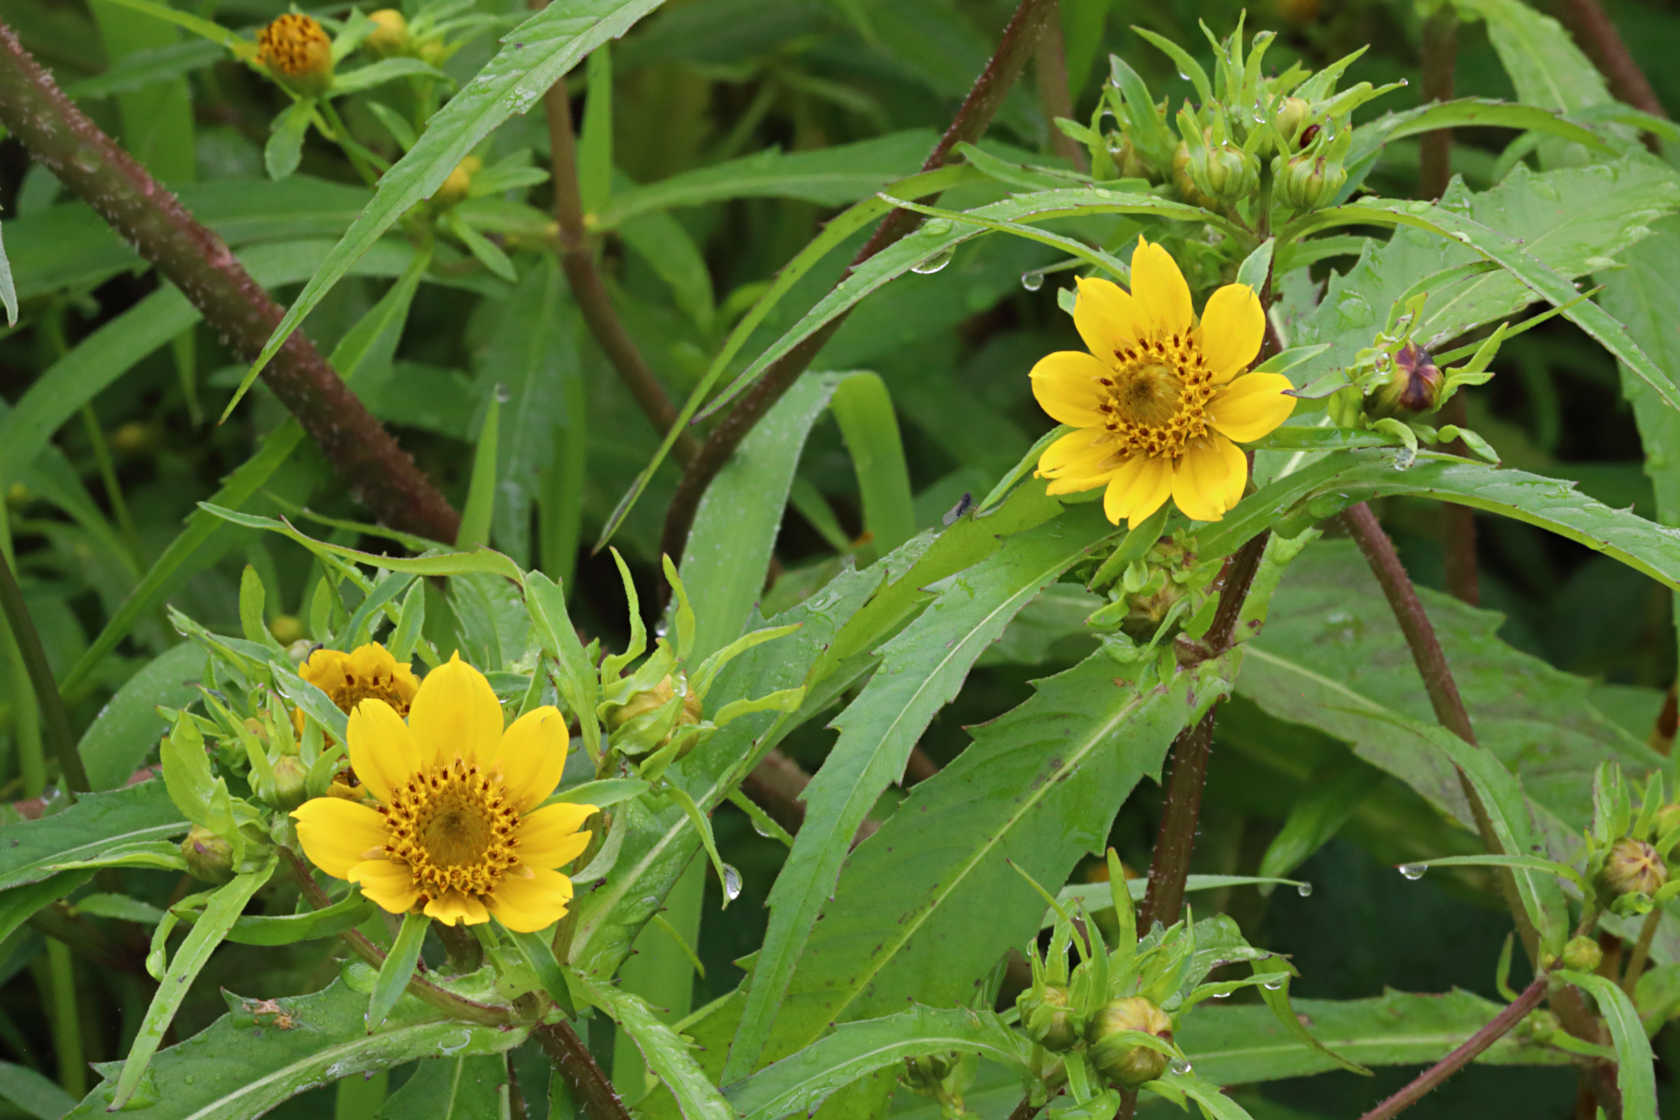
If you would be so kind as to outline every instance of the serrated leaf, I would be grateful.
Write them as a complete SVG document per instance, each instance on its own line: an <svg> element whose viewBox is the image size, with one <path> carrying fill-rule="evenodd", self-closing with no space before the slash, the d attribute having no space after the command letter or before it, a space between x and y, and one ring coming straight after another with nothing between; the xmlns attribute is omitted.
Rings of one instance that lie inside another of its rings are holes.
<svg viewBox="0 0 1680 1120"><path fill-rule="evenodd" d="M736 1114L705 1072L698 1065L689 1045L640 998L609 983L602 983L584 974L574 972L570 975L581 996L605 1013L633 1040L648 1068L671 1092L685 1120L734 1120Z"/></svg>
<svg viewBox="0 0 1680 1120"><path fill-rule="evenodd" d="M1024 1071L1030 1068L1032 1046L1025 1036L1008 1026L995 1013L918 1006L886 1017L843 1024L831 1035L729 1087L728 1094L736 1112L750 1120L768 1120L789 1115L813 1112L828 1096L872 1072L903 1062L905 1058L950 1051L976 1053Z"/></svg>
<svg viewBox="0 0 1680 1120"><path fill-rule="evenodd" d="M1592 995L1598 1006L1599 1014L1609 1029L1616 1056L1618 1087L1621 1091L1623 1116L1655 1119L1659 1115L1654 1072L1654 1056L1651 1045L1637 1011L1622 988L1608 977L1559 969L1554 975L1559 979L1583 989Z"/></svg>
<svg viewBox="0 0 1680 1120"><path fill-rule="evenodd" d="M290 1097L347 1076L387 1069L421 1058L499 1054L521 1044L529 1034L528 1026L486 1027L438 1017L440 1013L410 996L400 1001L381 1029L369 1035L362 1022L368 996L338 980L319 993L271 1000L227 996L234 1010L200 1033L157 1054L152 1063L152 1080L170 1088L166 1097L124 1113L139 1120L217 1120L262 1115ZM108 1116L113 1074L120 1063L102 1063L96 1067L108 1079L85 1098L66 1120L102 1120Z"/></svg>
<svg viewBox="0 0 1680 1120"><path fill-rule="evenodd" d="M776 1057L814 1040L832 1021L871 1017L893 1009L907 998L938 1005L961 1002L1008 951L1026 943L1039 927L1046 906L1026 880L1061 884L1081 855L1101 849L1120 804L1144 776L1158 778L1163 757L1175 734L1226 688L1217 662L1167 683L1143 686L1101 650L1065 672L1038 682L1030 699L974 731L972 743L951 763L915 787L891 818L853 852L798 964L776 1017L770 1052Z"/></svg>
<svg viewBox="0 0 1680 1120"><path fill-rule="evenodd" d="M503 1120L509 1078L506 1061L496 1056L479 1055L423 1060L413 1074L381 1107L376 1120Z"/></svg>
<svg viewBox="0 0 1680 1120"><path fill-rule="evenodd" d="M1428 216L1477 226L1520 241L1520 252L1558 276L1572 279L1594 271L1648 234L1650 224L1680 205L1680 181L1672 170L1647 159L1632 157L1615 163L1534 173L1521 166L1489 191L1470 192L1456 182ZM1358 351L1371 345L1400 297L1422 283L1429 293L1414 337L1425 348L1436 347L1479 325L1512 315L1541 296L1535 288L1506 271L1468 275L1455 271L1485 258L1473 247L1423 229L1399 229L1387 243L1372 243L1348 272L1333 276L1316 311L1301 324L1292 342L1329 344L1329 350L1303 364L1296 379L1298 385L1350 365ZM1564 302L1578 294L1572 290L1546 296ZM1559 212L1571 215L1567 223L1555 220Z"/></svg>
<svg viewBox="0 0 1680 1120"><path fill-rule="evenodd" d="M1429 1065L1449 1053L1498 1014L1502 1006L1463 990L1440 994L1416 994L1390 991L1377 998L1344 1001L1292 1000L1293 1011L1305 1018L1316 1037L1339 1054L1367 1066ZM1190 1060L1197 1077L1223 1086L1258 1083L1331 1071L1338 1068L1333 1060L1299 1040L1263 1006L1221 1006L1204 1004L1175 1023L1175 1039ZM1498 1040L1477 1061L1496 1065L1568 1065L1570 1056L1513 1032Z"/></svg>
<svg viewBox="0 0 1680 1120"><path fill-rule="evenodd" d="M660 5L663 0L557 0L505 34L499 52L430 119L414 147L380 177L373 197L315 271L262 350L224 414L225 419L249 384L311 311L375 242L413 206L431 195L480 141L509 117L526 112L560 78L595 47L626 32L637 21Z"/></svg>
<svg viewBox="0 0 1680 1120"><path fill-rule="evenodd" d="M170 800L162 782L150 781L115 791L82 795L74 804L51 816L6 826L6 842L0 845L0 891L49 877L54 866L97 857L108 849L178 836L186 832L188 824Z"/></svg>
<svg viewBox="0 0 1680 1120"><path fill-rule="evenodd" d="M862 692L833 723L841 734L803 795L807 811L794 846L769 895L770 924L749 979L742 1031L733 1044L725 1076L741 1076L753 1068L769 1037L773 1009L781 1004L821 907L833 890L851 838L884 788L901 775L913 745L940 709L954 697L980 653L999 636L1011 618L1042 589L1116 531L1091 506L1070 508L1061 518L1008 539L990 556L938 586L936 599L912 624L881 648L881 663Z"/></svg>

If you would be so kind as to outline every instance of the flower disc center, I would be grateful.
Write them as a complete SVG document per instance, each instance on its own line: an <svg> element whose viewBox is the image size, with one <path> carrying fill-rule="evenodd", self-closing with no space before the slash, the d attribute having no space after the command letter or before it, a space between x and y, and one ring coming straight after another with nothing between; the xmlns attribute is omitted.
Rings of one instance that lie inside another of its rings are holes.
<svg viewBox="0 0 1680 1120"><path fill-rule="evenodd" d="M478 863L493 841L493 823L485 805L471 795L468 790L449 790L437 799L428 815L419 822L419 840L434 864L442 868Z"/></svg>
<svg viewBox="0 0 1680 1120"><path fill-rule="evenodd" d="M1136 425L1159 426L1165 424L1177 414L1183 394L1184 382L1177 368L1157 362L1144 362L1122 371L1112 392L1115 405L1122 419Z"/></svg>

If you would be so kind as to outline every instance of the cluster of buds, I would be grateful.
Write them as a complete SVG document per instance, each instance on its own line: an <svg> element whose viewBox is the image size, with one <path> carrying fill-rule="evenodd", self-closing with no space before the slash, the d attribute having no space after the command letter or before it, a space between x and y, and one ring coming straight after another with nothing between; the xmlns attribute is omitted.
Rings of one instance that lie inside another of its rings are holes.
<svg viewBox="0 0 1680 1120"><path fill-rule="evenodd" d="M792 627L768 628L748 633L690 667L696 647L696 619L680 579L669 558L664 558L664 572L673 590L672 628L675 641L661 635L645 658L646 635L638 617L639 605L629 571L615 551L628 601L632 635L625 651L601 659L596 716L608 731L609 753L601 761L604 774L609 756L635 761L639 773L649 781L658 778L671 763L683 758L720 726L751 712L792 710L803 700L804 688L782 690L760 698L734 701L707 717L703 699L725 665L753 646L792 633Z"/></svg>
<svg viewBox="0 0 1680 1120"><path fill-rule="evenodd" d="M1212 76L1181 48L1151 31L1136 27L1137 34L1165 52L1195 88L1196 100L1184 102L1174 115L1151 95L1141 77L1121 57L1111 56L1111 76L1090 128L1064 121L1063 128L1089 146L1095 177L1139 178L1168 185L1184 201L1251 220L1269 206L1283 219L1334 203L1348 183L1345 162L1352 145L1352 112L1361 105L1403 83L1379 87L1364 82L1339 92L1334 88L1343 71L1359 56L1356 52L1313 74L1296 65L1278 76L1264 76L1261 62L1275 35L1264 31L1254 35L1245 55L1242 23L1221 41L1203 26L1216 55ZM1118 128L1103 128L1111 115Z"/></svg>

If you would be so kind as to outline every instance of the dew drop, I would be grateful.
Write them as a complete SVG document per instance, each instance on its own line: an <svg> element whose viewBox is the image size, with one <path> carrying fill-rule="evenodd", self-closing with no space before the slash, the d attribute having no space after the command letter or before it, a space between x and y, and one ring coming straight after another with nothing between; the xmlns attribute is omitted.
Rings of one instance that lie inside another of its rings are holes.
<svg viewBox="0 0 1680 1120"><path fill-rule="evenodd" d="M1286 974L1280 973L1273 975L1262 982L1262 986L1268 991L1277 991L1283 988L1286 982Z"/></svg>
<svg viewBox="0 0 1680 1120"><path fill-rule="evenodd" d="M1042 288L1044 281L1044 273L1036 270L1023 273L1020 278L1020 282L1023 289L1029 292L1036 292Z"/></svg>
<svg viewBox="0 0 1680 1120"><path fill-rule="evenodd" d="M1192 1065L1189 1060L1181 1058L1174 1058L1169 1064L1169 1068L1172 1073L1179 1076L1188 1075L1192 1070Z"/></svg>
<svg viewBox="0 0 1680 1120"><path fill-rule="evenodd" d="M733 865L724 864L723 869L722 889L726 900L732 901L738 898L742 891L742 881L740 873Z"/></svg>
<svg viewBox="0 0 1680 1120"><path fill-rule="evenodd" d="M951 261L954 254L952 250L944 249L931 255L911 266L911 271L919 274L930 275L938 272L945 268Z"/></svg>
<svg viewBox="0 0 1680 1120"><path fill-rule="evenodd" d="M503 383L498 383L495 387L495 398L498 403L502 404L506 404L510 402L512 395L511 391L507 385Z"/></svg>
<svg viewBox="0 0 1680 1120"><path fill-rule="evenodd" d="M1229 991L1215 991L1210 994L1210 997L1214 999L1228 999L1232 993Z"/></svg>
<svg viewBox="0 0 1680 1120"><path fill-rule="evenodd" d="M924 223L921 231L928 235L935 236L947 234L952 230L953 224L950 219L942 218L932 218Z"/></svg>
<svg viewBox="0 0 1680 1120"><path fill-rule="evenodd" d="M1312 896L1314 887L1311 882L1299 882L1296 888L1298 896L1302 898L1308 898Z"/></svg>
<svg viewBox="0 0 1680 1120"><path fill-rule="evenodd" d="M1400 864L1397 868L1402 877L1410 881L1421 879L1427 870L1427 864L1419 863Z"/></svg>

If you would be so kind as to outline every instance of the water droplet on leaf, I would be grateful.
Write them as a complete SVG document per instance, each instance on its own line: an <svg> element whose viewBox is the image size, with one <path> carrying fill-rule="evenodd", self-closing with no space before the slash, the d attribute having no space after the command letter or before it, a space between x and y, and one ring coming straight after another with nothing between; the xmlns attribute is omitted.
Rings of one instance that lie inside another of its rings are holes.
<svg viewBox="0 0 1680 1120"><path fill-rule="evenodd" d="M1302 898L1307 898L1312 896L1313 892L1313 885L1309 882L1299 882L1296 888L1298 896Z"/></svg>
<svg viewBox="0 0 1680 1120"><path fill-rule="evenodd" d="M1169 1068L1172 1073L1179 1076L1188 1075L1192 1070L1192 1063L1186 1059L1178 1058L1172 1060L1169 1064Z"/></svg>
<svg viewBox="0 0 1680 1120"><path fill-rule="evenodd" d="M733 901L739 897L742 891L742 881L740 873L734 866L726 864L723 867L722 889L726 900Z"/></svg>
<svg viewBox="0 0 1680 1120"><path fill-rule="evenodd" d="M931 255L911 266L911 271L919 274L930 275L938 272L945 268L951 261L954 254L951 249L945 249Z"/></svg>
<svg viewBox="0 0 1680 1120"><path fill-rule="evenodd" d="M1019 279L1023 289L1029 292L1037 292L1043 287L1044 275L1041 271L1034 271L1024 272Z"/></svg>
<svg viewBox="0 0 1680 1120"><path fill-rule="evenodd" d="M1419 863L1400 864L1397 868L1402 877L1410 881L1415 881L1423 877L1427 869L1427 865Z"/></svg>

